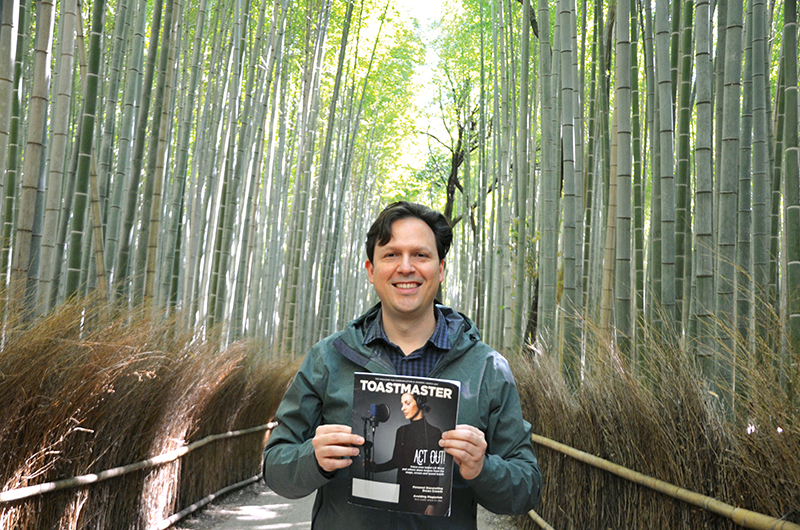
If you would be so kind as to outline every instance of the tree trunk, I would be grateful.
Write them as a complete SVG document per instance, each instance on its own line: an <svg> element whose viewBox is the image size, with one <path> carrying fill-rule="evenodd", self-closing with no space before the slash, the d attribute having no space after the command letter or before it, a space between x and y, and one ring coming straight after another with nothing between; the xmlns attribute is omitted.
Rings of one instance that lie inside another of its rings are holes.
<svg viewBox="0 0 800 530"><path fill-rule="evenodd" d="M713 318L714 310L714 247L713 228L714 224L713 205L713 121L711 39L711 12L710 3L706 0L701 0L697 2L695 22L696 27L697 95L696 105L697 121L695 156L697 170L694 201L695 234L694 257L695 283L694 310L697 323L696 328L694 354L701 370L707 380L713 380L715 376L714 354L715 342Z"/></svg>
<svg viewBox="0 0 800 530"><path fill-rule="evenodd" d="M794 346L795 351L800 342L800 165L798 158L798 139L797 106L798 102L797 47L797 17L795 0L786 0L785 5L784 47L786 72L785 104L786 108L784 143L785 162L784 195L784 210L787 272L786 283L788 290L786 294L787 303L788 343Z"/></svg>
<svg viewBox="0 0 800 530"><path fill-rule="evenodd" d="M616 242L615 290L616 300L615 308L617 336L618 345L623 358L629 357L631 352L632 330L631 241L632 161L631 71L630 14L630 5L624 0L617 5L616 79L617 83L615 99L618 147L617 158Z"/></svg>
<svg viewBox="0 0 800 530"><path fill-rule="evenodd" d="M34 225L38 223L41 231L41 219L44 214L43 209L45 154L49 105L50 66L55 14L55 6L51 0L44 0L38 4L36 20L37 31L35 41L33 86L28 111L28 129L20 197L20 203L11 274L11 293L12 299L22 303L26 314L32 314L38 278L38 268L41 239L41 232L34 234Z"/></svg>
<svg viewBox="0 0 800 530"><path fill-rule="evenodd" d="M99 0L93 6L88 65L84 103L82 114L82 122L73 213L73 222L69 245L69 255L66 288L66 298L71 298L79 293L82 268L83 239L86 226L86 217L90 175L92 168L92 155L102 46L103 18L105 7L104 0Z"/></svg>
<svg viewBox="0 0 800 530"><path fill-rule="evenodd" d="M742 44L742 1L730 0L727 7L727 14L725 70L724 113L722 124L722 135L723 141L718 204L719 224L717 250L716 308L715 313L718 345L717 356L717 374L725 391L721 394L723 403L728 411L732 411L734 386L735 344L734 332L736 328L735 317L735 250L737 239L738 179L739 171L740 117L740 99Z"/></svg>

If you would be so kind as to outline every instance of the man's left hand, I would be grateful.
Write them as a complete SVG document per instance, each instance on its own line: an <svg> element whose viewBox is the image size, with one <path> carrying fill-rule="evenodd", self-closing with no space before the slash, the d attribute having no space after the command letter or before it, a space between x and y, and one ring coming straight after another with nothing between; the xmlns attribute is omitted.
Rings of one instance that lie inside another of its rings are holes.
<svg viewBox="0 0 800 530"><path fill-rule="evenodd" d="M483 467L487 445L483 431L469 425L457 425L456 429L444 432L439 444L447 453L453 456L454 460L459 467L462 477L466 480L471 480L478 476Z"/></svg>

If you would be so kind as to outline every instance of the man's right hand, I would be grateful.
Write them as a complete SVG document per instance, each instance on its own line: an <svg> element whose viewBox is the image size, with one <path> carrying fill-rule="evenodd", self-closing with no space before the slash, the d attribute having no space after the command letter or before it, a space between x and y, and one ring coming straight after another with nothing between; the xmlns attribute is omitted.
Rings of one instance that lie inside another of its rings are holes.
<svg viewBox="0 0 800 530"><path fill-rule="evenodd" d="M321 425L316 430L312 443L317 461L321 469L329 473L348 466L353 462L351 458L359 454L358 446L364 445L364 437L352 434L352 427L344 425Z"/></svg>

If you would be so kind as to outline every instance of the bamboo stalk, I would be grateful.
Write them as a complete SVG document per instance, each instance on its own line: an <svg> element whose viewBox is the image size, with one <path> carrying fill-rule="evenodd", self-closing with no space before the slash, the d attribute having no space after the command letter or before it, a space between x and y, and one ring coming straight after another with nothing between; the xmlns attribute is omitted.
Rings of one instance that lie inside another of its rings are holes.
<svg viewBox="0 0 800 530"><path fill-rule="evenodd" d="M131 464L102 471L96 474L89 474L31 486L0 492L0 504L12 502L47 493L54 491L93 484L105 480L125 475L133 472L158 466L172 462L191 452L212 442L246 435L272 429L277 425L274 421L266 424L246 429L211 435L190 444L157 456Z"/></svg>
<svg viewBox="0 0 800 530"><path fill-rule="evenodd" d="M612 473L622 478L717 514L726 517L742 527L757 530L800 530L800 525L755 512L735 507L708 496L693 492L666 482L643 474L539 435L533 434L532 438L533 442L562 453L582 462Z"/></svg>

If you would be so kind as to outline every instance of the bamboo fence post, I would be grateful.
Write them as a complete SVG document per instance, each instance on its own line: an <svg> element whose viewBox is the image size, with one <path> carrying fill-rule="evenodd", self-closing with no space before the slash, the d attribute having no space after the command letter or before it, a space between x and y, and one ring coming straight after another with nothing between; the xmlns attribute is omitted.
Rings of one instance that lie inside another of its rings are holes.
<svg viewBox="0 0 800 530"><path fill-rule="evenodd" d="M728 518L740 526L755 530L800 530L800 525L730 505L711 497L690 491L658 479L648 476L542 436L533 434L532 438L533 442L562 453L582 462L607 471L627 480L644 486L674 498Z"/></svg>
<svg viewBox="0 0 800 530"><path fill-rule="evenodd" d="M266 424L246 429L211 435L192 443L160 455L134 463L109 469L93 474L88 474L31 486L8 490L0 492L0 504L8 503L59 490L88 485L125 475L139 470L151 468L172 462L193 451L210 443L229 438L237 437L273 429L278 423L272 422Z"/></svg>

